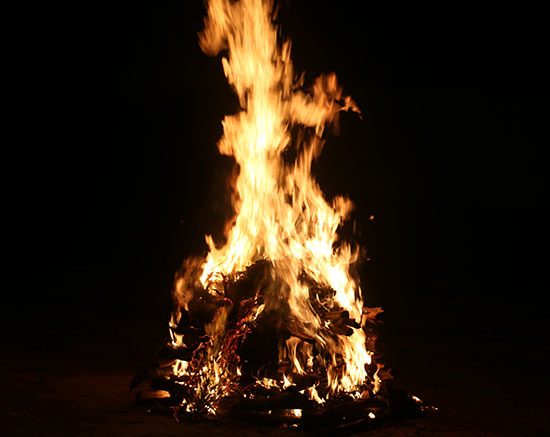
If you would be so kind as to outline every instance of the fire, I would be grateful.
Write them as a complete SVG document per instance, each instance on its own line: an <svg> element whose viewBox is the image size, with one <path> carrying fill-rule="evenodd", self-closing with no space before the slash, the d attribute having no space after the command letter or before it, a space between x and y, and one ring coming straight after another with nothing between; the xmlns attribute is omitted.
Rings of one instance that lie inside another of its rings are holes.
<svg viewBox="0 0 550 437"><path fill-rule="evenodd" d="M182 407L187 411L202 411L215 415L218 400L237 392L241 369L237 352L239 345L265 314L280 313L288 335L279 342L279 363L288 363L281 379L257 378L256 386L283 390L295 384L291 375L306 375L323 372L324 388L316 382L303 393L320 405L331 396L362 391L367 383L379 388L378 367L375 374L367 374L374 353L367 349L368 336L363 328L366 318L360 285L349 270L358 259L360 249L338 239L338 231L354 207L349 199L339 196L328 202L311 173L312 162L321 154L324 143L323 135L328 125L336 122L341 111L360 112L352 99L344 95L334 74L318 77L309 93L303 90L304 76L295 75L290 57L291 41L279 42L270 0L209 0L204 30L199 36L200 47L209 56L224 52L221 60L225 76L239 98L240 112L226 116L223 122L223 135L218 144L219 152L233 157L240 169L233 186L234 217L227 225L225 242L219 246L207 235L208 254L203 258L188 258L176 279L174 289L176 306L171 323L171 343L174 348L188 347L187 334L176 332L183 316L198 297L197 290L203 290L222 304L217 310L213 320L204 326L205 338L186 360L176 360L172 368L172 376L184 379L190 394L183 396ZM245 301L235 302L228 290L252 266L261 262L268 263L267 273ZM228 319L238 311L238 325L229 328ZM297 158L290 161L284 153L291 149ZM302 410L293 410L298 418Z"/></svg>

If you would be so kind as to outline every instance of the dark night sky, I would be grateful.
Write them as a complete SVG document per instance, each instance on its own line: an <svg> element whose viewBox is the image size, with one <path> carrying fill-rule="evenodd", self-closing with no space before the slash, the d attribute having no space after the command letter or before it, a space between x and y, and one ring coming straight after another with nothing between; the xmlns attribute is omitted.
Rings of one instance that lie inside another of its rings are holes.
<svg viewBox="0 0 550 437"><path fill-rule="evenodd" d="M364 121L347 114L342 117L341 135L330 138L314 171L328 196L346 192L355 202L360 239L372 259L363 270L367 301L418 320L450 327L460 323L498 330L492 323L518 311L526 322L537 314L542 259L538 255L543 210L541 143L535 134L541 118L536 108L540 89L538 82L539 32L532 18L537 13L524 6L448 4L398 6L376 1L360 8L361 2L322 3L302 0L282 4L280 15L283 33L293 39L293 59L297 71L305 70L310 83L319 73L334 71L363 111ZM92 312L123 309L129 314L149 306L165 311L173 275L184 257L203 250L203 233L218 233L227 210L225 180L232 163L216 153L223 115L237 110L236 100L223 77L219 58L206 57L196 45L204 11L201 1L184 2L174 9L156 6L105 6L74 4L7 11L3 19L4 188L7 195L8 241L19 291L10 293L14 308L56 312L78 307Z"/></svg>

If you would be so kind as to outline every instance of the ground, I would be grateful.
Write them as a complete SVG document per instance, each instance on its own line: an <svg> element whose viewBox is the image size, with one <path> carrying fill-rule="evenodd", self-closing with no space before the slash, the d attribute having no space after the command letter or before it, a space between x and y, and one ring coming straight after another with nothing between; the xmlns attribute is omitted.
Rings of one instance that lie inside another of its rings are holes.
<svg viewBox="0 0 550 437"><path fill-rule="evenodd" d="M154 321L138 326L103 318L103 329L95 329L91 319L83 320L73 315L72 325L65 319L62 324L52 313L38 330L23 327L19 334L13 333L4 343L1 365L1 416L3 435L16 436L60 435L75 436L143 436L222 435L248 436L263 435L306 435L299 431L246 424L178 423L172 418L154 414L134 405L135 394L127 389L136 369L163 336L163 325ZM358 432L352 435L381 436L385 435L408 436L464 436L542 435L550 429L546 412L550 403L541 388L546 382L544 366L520 352L520 348L512 349L509 339L470 339L466 341L456 338L420 338L414 329L407 335L386 328L385 340L394 368L394 384L420 397L427 403L438 407L438 411L422 418L399 423L389 423L374 430ZM536 344L524 338L521 346L523 350L535 350Z"/></svg>

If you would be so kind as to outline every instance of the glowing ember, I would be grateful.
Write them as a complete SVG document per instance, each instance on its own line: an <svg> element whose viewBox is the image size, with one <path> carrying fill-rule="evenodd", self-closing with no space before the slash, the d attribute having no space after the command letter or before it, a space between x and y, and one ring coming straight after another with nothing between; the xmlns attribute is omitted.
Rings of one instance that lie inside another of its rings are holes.
<svg viewBox="0 0 550 437"><path fill-rule="evenodd" d="M352 98L344 96L334 74L317 78L309 94L303 91L303 76L296 77L290 59L290 41L279 43L270 0L209 0L204 32L200 33L200 45L205 54L216 55L223 50L222 64L225 75L238 96L242 111L223 119L224 133L218 144L219 151L234 158L240 170L234 184L233 206L236 214L227 226L225 243L217 246L209 235L205 237L209 250L205 258L193 258L185 261L174 287L175 308L170 325L170 351L175 358L165 379L178 383L181 391L172 395L181 400L177 413L217 414L225 401L236 397L251 400L261 392L290 392L292 388L306 401L320 406L332 398L368 399L380 392L382 367L373 362L374 336L369 327L380 310L364 308L360 286L350 271L358 259L359 249L339 239L337 232L352 210L352 202L340 195L328 202L310 173L312 162L322 153L324 128L336 120L340 111L359 111ZM264 362L256 363L265 347L271 344L275 350ZM302 409L288 407L285 411L294 418L302 418ZM288 158L287 150L293 150L294 160Z"/></svg>

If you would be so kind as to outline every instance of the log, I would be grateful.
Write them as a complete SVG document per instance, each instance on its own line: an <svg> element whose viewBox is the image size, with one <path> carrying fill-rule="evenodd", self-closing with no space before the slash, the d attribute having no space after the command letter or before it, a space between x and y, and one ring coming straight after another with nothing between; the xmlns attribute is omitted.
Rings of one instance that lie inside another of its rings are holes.
<svg viewBox="0 0 550 437"><path fill-rule="evenodd" d="M379 323L379 320L377 320L378 315L382 313L383 309L380 307L371 307L373 308L363 307L362 312L361 327L363 327L368 323L375 324Z"/></svg>
<svg viewBox="0 0 550 437"><path fill-rule="evenodd" d="M349 318L349 312L346 310L339 310L337 311L327 312L323 314L322 315L323 318L329 320L338 320L344 318Z"/></svg>
<svg viewBox="0 0 550 437"><path fill-rule="evenodd" d="M315 338L314 338L310 336L305 333L299 331L293 326L287 326L286 330L288 334L289 334L302 340L311 344L315 344L316 342Z"/></svg>
<svg viewBox="0 0 550 437"><path fill-rule="evenodd" d="M335 324L331 325L330 330L335 334L347 336L351 336L353 334L354 330L353 328L345 325L344 325Z"/></svg>
<svg viewBox="0 0 550 437"><path fill-rule="evenodd" d="M159 399L170 398L170 394L168 391L162 390L155 390L149 389L151 390L143 390L138 392L136 396L136 402L151 400Z"/></svg>
<svg viewBox="0 0 550 437"><path fill-rule="evenodd" d="M341 319L341 323L344 325L355 328L360 328L361 326L360 324L353 319L352 319L348 317L345 317Z"/></svg>

